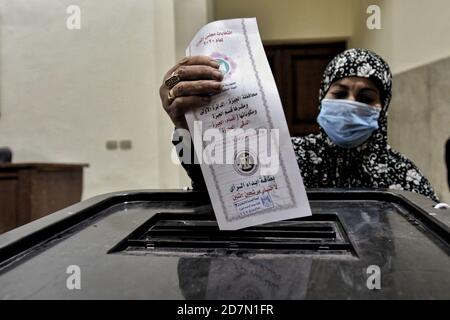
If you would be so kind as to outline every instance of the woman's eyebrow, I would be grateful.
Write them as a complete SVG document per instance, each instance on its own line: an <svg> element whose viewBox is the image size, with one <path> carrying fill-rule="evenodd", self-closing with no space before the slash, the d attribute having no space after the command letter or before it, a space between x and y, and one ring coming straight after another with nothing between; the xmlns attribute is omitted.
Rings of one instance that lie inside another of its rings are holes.
<svg viewBox="0 0 450 320"><path fill-rule="evenodd" d="M339 87L341 89L347 90L350 88L342 84L336 83L338 84L334 84L333 86L333 89L336 89L334 88Z"/></svg>
<svg viewBox="0 0 450 320"><path fill-rule="evenodd" d="M372 91L377 94L379 94L379 91L376 89L368 87L364 87L366 88L362 88L360 91L360 92L367 91Z"/></svg>

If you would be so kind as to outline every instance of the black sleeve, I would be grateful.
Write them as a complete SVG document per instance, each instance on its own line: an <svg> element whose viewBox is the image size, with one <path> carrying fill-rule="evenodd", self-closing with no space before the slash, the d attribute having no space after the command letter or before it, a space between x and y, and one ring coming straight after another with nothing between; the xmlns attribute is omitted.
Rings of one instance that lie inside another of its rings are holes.
<svg viewBox="0 0 450 320"><path fill-rule="evenodd" d="M193 190L200 191L205 191L207 190L203 175L201 171L200 166L199 164L184 164L182 163L183 168L184 168L188 175L191 179L191 185L193 189Z"/></svg>
<svg viewBox="0 0 450 320"><path fill-rule="evenodd" d="M447 177L449 189L450 187L450 139L448 139L446 143L445 157L447 172Z"/></svg>
<svg viewBox="0 0 450 320"><path fill-rule="evenodd" d="M178 134L177 130L175 130L172 139L172 144L175 146L177 154L182 166L185 170L191 180L191 184L193 189L197 191L205 191L207 190L204 178L202 172L195 155L194 146L190 136L185 135L185 136ZM188 156L190 152L190 155L189 159L185 159L184 154L186 151ZM182 139L187 139L190 141L185 141Z"/></svg>

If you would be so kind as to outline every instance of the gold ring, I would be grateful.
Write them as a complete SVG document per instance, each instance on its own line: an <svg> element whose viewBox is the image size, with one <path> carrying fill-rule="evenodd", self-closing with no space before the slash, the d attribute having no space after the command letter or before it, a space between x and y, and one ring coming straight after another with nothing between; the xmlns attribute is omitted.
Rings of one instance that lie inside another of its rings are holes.
<svg viewBox="0 0 450 320"><path fill-rule="evenodd" d="M164 81L165 85L168 89L172 89L175 85L181 81L181 79L174 71L171 76L167 79Z"/></svg>

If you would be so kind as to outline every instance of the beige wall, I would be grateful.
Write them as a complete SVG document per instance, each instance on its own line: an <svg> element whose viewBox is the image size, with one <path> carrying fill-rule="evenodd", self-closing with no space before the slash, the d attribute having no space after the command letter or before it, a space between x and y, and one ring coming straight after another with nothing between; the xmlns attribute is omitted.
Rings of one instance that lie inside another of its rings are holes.
<svg viewBox="0 0 450 320"><path fill-rule="evenodd" d="M216 20L243 17L256 17L263 41L302 41L324 39L339 39L351 37L352 25L351 0L275 0L214 0L215 8L214 12Z"/></svg>
<svg viewBox="0 0 450 320"><path fill-rule="evenodd" d="M400 73L450 56L450 41L446 40L450 31L450 0L432 0L428 1L418 0L353 0L353 32L349 45L353 47L365 47L380 53L390 64L394 74ZM365 25L367 16L366 9L371 4L379 5L381 9L382 25L382 30L368 30Z"/></svg>
<svg viewBox="0 0 450 320"><path fill-rule="evenodd" d="M91 167L85 171L84 198L97 194L126 189L178 187L187 183L184 172L170 162L170 140L172 125L160 106L158 91L164 72L176 61L177 38L175 14L178 3L172 0L38 0L0 1L0 145L8 145L14 150L14 162L46 161L51 162L87 162ZM81 8L82 30L69 31L66 27L66 8L73 3ZM207 22L207 16L201 13L207 0L185 8L185 13L195 20L194 28ZM129 151L108 151L105 147L106 140L132 139L133 149ZM182 25L189 30L192 22L185 20Z"/></svg>
<svg viewBox="0 0 450 320"><path fill-rule="evenodd" d="M391 145L405 154L419 166L435 188L442 201L450 203L450 194L447 179L445 163L445 144L450 135L450 57L415 69L404 72L395 76L395 83L389 118L389 140Z"/></svg>
<svg viewBox="0 0 450 320"><path fill-rule="evenodd" d="M353 23L352 36L348 44L349 47L356 47L367 48L381 55L389 64L394 73L396 70L395 62L393 56L393 36L392 27L394 11L393 5L394 1L384 0L353 0L352 6L353 8ZM368 18L367 9L369 5L378 5L381 10L381 30L369 30L366 25L367 19Z"/></svg>
<svg viewBox="0 0 450 320"><path fill-rule="evenodd" d="M174 0L175 12L176 47L176 54L177 60L182 59L185 55L185 51L191 40L200 28L207 23L214 20L214 2L210 0Z"/></svg>
<svg viewBox="0 0 450 320"><path fill-rule="evenodd" d="M394 57L394 62L396 66L396 71L401 72L445 58L450 56L450 43L449 39L450 25L450 1L446 0L431 0L427 1L417 0L399 0L393 1L395 10L394 25L395 27L393 31L394 37L393 41Z"/></svg>

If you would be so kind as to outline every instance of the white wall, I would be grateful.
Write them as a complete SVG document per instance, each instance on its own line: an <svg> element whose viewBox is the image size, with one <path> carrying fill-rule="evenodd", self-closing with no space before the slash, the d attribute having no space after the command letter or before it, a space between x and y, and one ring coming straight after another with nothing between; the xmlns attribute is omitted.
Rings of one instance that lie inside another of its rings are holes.
<svg viewBox="0 0 450 320"><path fill-rule="evenodd" d="M160 106L158 91L164 72L176 62L175 6L173 0L38 0L0 0L0 145L7 145L13 149L15 162L85 162L91 165L85 172L84 198L107 192L126 189L179 187L187 181L182 170L170 162L170 138L172 125ZM81 30L70 31L66 27L66 8L73 4L81 6ZM106 140L132 139L133 147L130 151L108 151L105 147ZM197 19L195 25L202 22Z"/></svg>

